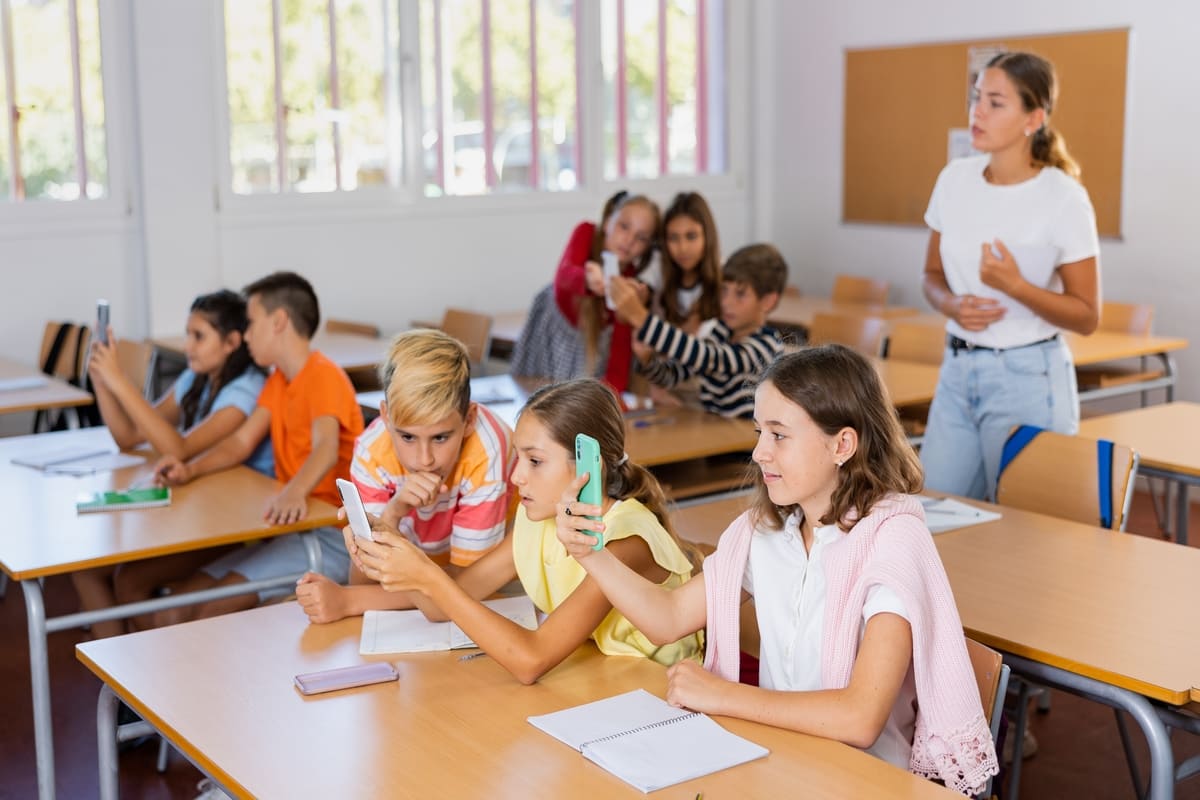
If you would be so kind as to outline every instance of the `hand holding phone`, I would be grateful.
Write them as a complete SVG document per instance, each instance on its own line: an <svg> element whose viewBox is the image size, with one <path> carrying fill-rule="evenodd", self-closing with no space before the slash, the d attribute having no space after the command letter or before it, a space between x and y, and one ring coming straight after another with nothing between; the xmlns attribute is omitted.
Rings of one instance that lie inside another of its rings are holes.
<svg viewBox="0 0 1200 800"><path fill-rule="evenodd" d="M596 506L602 506L604 496L603 475L599 444L595 438L582 433L576 435L575 448L576 474L578 478L587 472L589 479L580 491L578 498L581 502ZM582 531L596 538L596 543L592 549L597 551L603 548L604 541L602 532L592 531ZM589 515L589 519L600 521L601 517Z"/></svg>
<svg viewBox="0 0 1200 800"><path fill-rule="evenodd" d="M100 298L97 302L97 312L95 336L98 341L102 344L108 344L108 329L110 325L110 307L108 301Z"/></svg>
<svg viewBox="0 0 1200 800"><path fill-rule="evenodd" d="M350 481L339 478L335 481L347 513L347 520L355 536L369 541L372 540L371 529L360 494L356 485Z"/></svg>
<svg viewBox="0 0 1200 800"><path fill-rule="evenodd" d="M603 251L601 255L604 277L605 295L606 305L609 310L616 310L608 289L611 277L620 276L620 267L619 260L616 254L609 251Z"/></svg>

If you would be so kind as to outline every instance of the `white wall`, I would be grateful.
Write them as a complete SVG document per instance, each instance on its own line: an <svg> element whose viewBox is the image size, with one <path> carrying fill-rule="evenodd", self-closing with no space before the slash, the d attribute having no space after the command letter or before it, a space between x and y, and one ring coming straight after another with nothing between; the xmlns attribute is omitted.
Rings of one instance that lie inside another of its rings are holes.
<svg viewBox="0 0 1200 800"><path fill-rule="evenodd" d="M1155 332L1193 338L1193 347L1179 354L1181 399L1200 400L1200 331L1194 321L1197 297L1194 235L1200 216L1200 164L1196 144L1200 123L1193 33L1200 28L1200 4L1159 0L1138 3L1124 0L1014 0L1004 3L966 3L955 0L847 0L837 3L772 0L775 19L774 125L772 146L771 229L805 291L829 292L835 272L851 272L887 278L893 285L892 302L927 308L920 291L920 278L928 232L924 229L841 223L844 49L1124 27L1131 28L1122 210L1123 241L1101 240L1104 295L1110 299L1153 303L1157 309Z"/></svg>

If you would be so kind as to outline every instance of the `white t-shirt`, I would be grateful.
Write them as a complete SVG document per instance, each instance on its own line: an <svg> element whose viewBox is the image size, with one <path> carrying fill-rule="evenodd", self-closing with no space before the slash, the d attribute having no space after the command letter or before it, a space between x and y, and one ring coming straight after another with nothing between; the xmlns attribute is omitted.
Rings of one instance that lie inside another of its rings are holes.
<svg viewBox="0 0 1200 800"><path fill-rule="evenodd" d="M760 636L759 685L764 688L785 691L813 691L821 689L821 651L827 588L823 560L825 549L844 535L835 525L817 527L814 531L812 550L806 553L799 529L799 513L786 519L784 531L754 531L742 587L754 597ZM916 714L916 692L911 661L892 711L879 737L867 752L904 769L909 767ZM908 616L898 596L888 587L877 585L868 589L859 636L860 644L868 620L877 613L893 612L907 620Z"/></svg>
<svg viewBox="0 0 1200 800"><path fill-rule="evenodd" d="M982 176L990 156L984 155L952 160L939 175L924 219L928 226L941 234L940 253L947 282L953 293L999 298L1009 310L1004 318L982 331L968 332L951 319L947 324L947 332L980 346L1003 348L1024 345L1053 336L1059 329L1012 299L983 284L979 276L982 245L1000 239L1013 254L1027 280L1055 292L1063 289L1057 266L1100 255L1094 211L1086 190L1080 183L1056 167L1044 167L1035 177L1015 185L993 185Z"/></svg>
<svg viewBox="0 0 1200 800"><path fill-rule="evenodd" d="M676 297L677 307L684 318L690 314L702 295L703 289L703 284L698 283L694 286L689 288L679 287L676 291Z"/></svg>

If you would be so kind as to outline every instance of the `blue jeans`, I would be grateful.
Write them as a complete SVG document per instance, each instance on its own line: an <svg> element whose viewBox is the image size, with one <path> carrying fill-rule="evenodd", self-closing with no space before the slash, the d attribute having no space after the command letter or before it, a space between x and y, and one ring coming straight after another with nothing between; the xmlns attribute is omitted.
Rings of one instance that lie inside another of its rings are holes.
<svg viewBox="0 0 1200 800"><path fill-rule="evenodd" d="M1079 424L1079 399L1073 360L1065 341L1060 337L1047 342L998 352L986 350L961 350L956 354L947 346L920 453L925 472L925 485L931 489L979 499L994 498L1003 444L1014 426L1027 424L1068 434L1076 434Z"/></svg>

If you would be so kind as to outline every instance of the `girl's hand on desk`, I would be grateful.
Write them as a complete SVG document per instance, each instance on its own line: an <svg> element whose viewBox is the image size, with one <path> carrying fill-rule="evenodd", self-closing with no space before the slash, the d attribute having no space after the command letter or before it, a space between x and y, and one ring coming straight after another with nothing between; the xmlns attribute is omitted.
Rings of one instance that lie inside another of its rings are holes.
<svg viewBox="0 0 1200 800"><path fill-rule="evenodd" d="M968 331L981 331L1005 316L1006 309L999 301L989 298L984 298L973 295L955 295L952 300L943 307L942 312Z"/></svg>
<svg viewBox="0 0 1200 800"><path fill-rule="evenodd" d="M283 490L269 500L264 511L264 518L270 525L285 525L300 521L307 513L307 498L289 486L285 486Z"/></svg>
<svg viewBox="0 0 1200 800"><path fill-rule="evenodd" d="M349 616L345 601L345 589L326 576L319 573L306 572L297 583L296 591L297 601L309 618L311 623L322 624L334 622Z"/></svg>
<svg viewBox="0 0 1200 800"><path fill-rule="evenodd" d="M398 531L377 518L371 518L373 541L358 540L356 544L358 557L355 562L365 576L377 582L387 591L422 591L427 582L430 569L439 572L440 568L423 552Z"/></svg>
<svg viewBox="0 0 1200 800"><path fill-rule="evenodd" d="M605 529L604 522L590 519L588 515L600 517L603 511L599 507L583 503L577 499L579 493L590 477L586 474L574 479L557 504L556 525L558 538L571 556L581 561L596 552L592 549L596 542L596 538L585 531L601 532Z"/></svg>
<svg viewBox="0 0 1200 800"><path fill-rule="evenodd" d="M674 706L707 713L722 713L720 697L729 682L705 670L702 666L691 660L683 660L668 668L667 702Z"/></svg>
<svg viewBox="0 0 1200 800"><path fill-rule="evenodd" d="M188 483L193 478L190 466L176 456L165 456L158 461L154 468L155 484L159 486L176 486Z"/></svg>

